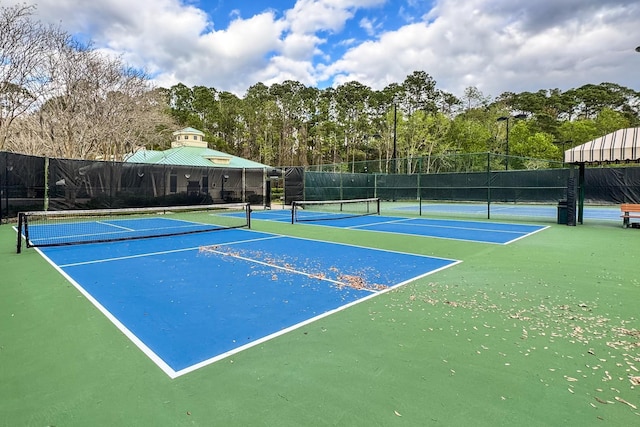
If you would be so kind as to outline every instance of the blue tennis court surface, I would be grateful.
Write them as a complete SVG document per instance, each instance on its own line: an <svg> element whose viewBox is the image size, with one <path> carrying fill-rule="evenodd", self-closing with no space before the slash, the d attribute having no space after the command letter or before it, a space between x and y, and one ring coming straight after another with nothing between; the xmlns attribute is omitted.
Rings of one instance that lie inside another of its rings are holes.
<svg viewBox="0 0 640 427"><path fill-rule="evenodd" d="M41 253L129 338L172 378L189 372L410 281L459 263L453 260L282 236L242 229L108 243L40 248ZM128 223L127 228L147 228L146 219Z"/></svg>
<svg viewBox="0 0 640 427"><path fill-rule="evenodd" d="M547 226L480 221L451 220L443 219L397 217L377 215L359 216L347 218L340 218L341 214L336 212L335 219L321 220L301 223L305 224L356 229L370 231L449 239L498 244L507 244L547 228ZM283 210L253 212L253 219L291 222L291 211ZM306 214L311 218L317 213L311 212L297 212L303 219ZM323 218L332 215L331 213L324 213Z"/></svg>
<svg viewBox="0 0 640 427"><path fill-rule="evenodd" d="M557 214L557 206L545 205L512 204L500 203L494 203L490 205L489 211L491 216L501 216L543 218L556 218ZM488 209L486 203L425 203L422 206L422 214L437 213L467 214L474 215L481 215L486 217ZM618 206L585 206L583 211L584 219L602 220L609 221L620 221L620 210ZM417 214L420 210L419 204L409 204L393 208L400 212L409 212Z"/></svg>

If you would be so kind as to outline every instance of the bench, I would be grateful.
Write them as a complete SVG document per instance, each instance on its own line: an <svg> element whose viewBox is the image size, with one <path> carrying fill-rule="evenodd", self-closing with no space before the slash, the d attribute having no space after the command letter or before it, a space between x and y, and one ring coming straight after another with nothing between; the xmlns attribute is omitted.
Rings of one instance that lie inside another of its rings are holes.
<svg viewBox="0 0 640 427"><path fill-rule="evenodd" d="M640 219L640 204L622 204L621 207L623 222L623 227L627 228L631 226L630 219L635 218Z"/></svg>

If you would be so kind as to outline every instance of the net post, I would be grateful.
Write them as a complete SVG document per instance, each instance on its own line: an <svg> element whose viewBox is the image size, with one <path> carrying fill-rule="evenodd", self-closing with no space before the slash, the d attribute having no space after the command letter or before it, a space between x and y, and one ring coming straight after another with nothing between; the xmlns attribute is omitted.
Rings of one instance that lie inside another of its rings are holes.
<svg viewBox="0 0 640 427"><path fill-rule="evenodd" d="M23 219L24 215L21 211L18 215L17 234L17 244L16 253L19 254L21 253L22 243L22 235Z"/></svg>
<svg viewBox="0 0 640 427"><path fill-rule="evenodd" d="M381 214L380 203L380 199L378 198L376 199L377 209L377 214L379 215Z"/></svg>
<svg viewBox="0 0 640 427"><path fill-rule="evenodd" d="M29 231L27 227L27 217L24 212L18 212L18 241L16 245L16 253L18 254L22 252L22 230L24 227L24 237L25 241L24 243L26 247L29 247Z"/></svg>
<svg viewBox="0 0 640 427"><path fill-rule="evenodd" d="M246 216L247 228L250 229L251 229L251 206L248 202L245 206Z"/></svg>
<svg viewBox="0 0 640 427"><path fill-rule="evenodd" d="M292 201L291 208L291 224L294 224L295 222L295 215L296 205L296 201Z"/></svg>

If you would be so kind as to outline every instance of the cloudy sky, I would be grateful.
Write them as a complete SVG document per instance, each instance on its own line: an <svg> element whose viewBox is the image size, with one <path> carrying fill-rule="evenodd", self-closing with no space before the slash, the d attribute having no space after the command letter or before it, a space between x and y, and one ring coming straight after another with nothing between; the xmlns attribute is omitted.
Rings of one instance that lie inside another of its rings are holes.
<svg viewBox="0 0 640 427"><path fill-rule="evenodd" d="M94 47L119 54L129 64L146 70L159 86L167 87L180 82L189 86L200 85L233 92L242 97L251 85L261 81L268 85L290 79L311 86L322 88L356 80L375 89L381 89L390 83L400 83L415 70L425 71L435 79L439 88L460 96L466 87L475 86L486 95L495 97L506 91L516 92L555 88L564 90L590 83L610 82L640 90L640 54L634 51L640 44L640 2L636 0L134 0L1 0L4 5L24 2L37 5L37 19L58 24L82 41L91 40Z"/></svg>

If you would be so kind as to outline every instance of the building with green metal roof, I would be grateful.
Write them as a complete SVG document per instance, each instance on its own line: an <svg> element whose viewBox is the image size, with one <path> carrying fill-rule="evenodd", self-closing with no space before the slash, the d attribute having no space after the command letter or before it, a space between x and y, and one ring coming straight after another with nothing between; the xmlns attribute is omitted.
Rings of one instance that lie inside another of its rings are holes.
<svg viewBox="0 0 640 427"><path fill-rule="evenodd" d="M208 148L207 142L204 138L205 134L197 129L187 127L173 133L173 139L170 149L162 151L141 149L131 154L124 159L127 164L137 164L152 165L165 168L169 171L163 174L163 186L169 194L187 193L191 195L210 195L214 201L251 201L252 198L265 199L267 172L272 169L270 166Z"/></svg>
<svg viewBox="0 0 640 427"><path fill-rule="evenodd" d="M125 160L128 163L138 163L162 165L189 166L224 168L270 168L270 166L208 148L207 143L204 139L204 133L191 127L187 127L173 133L174 138L170 149L161 151L142 149L135 152L128 156Z"/></svg>

